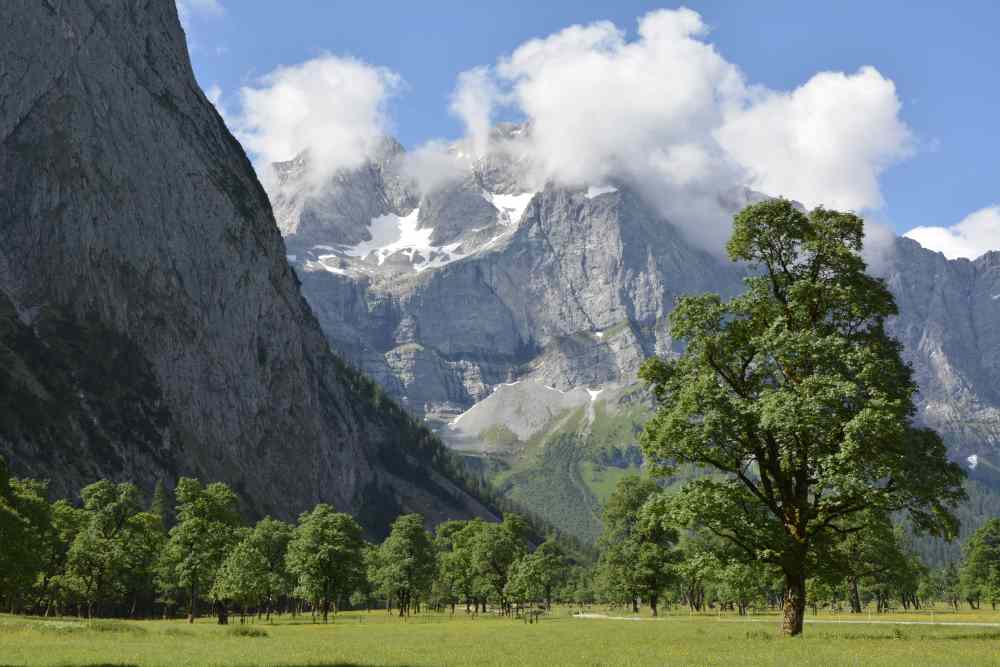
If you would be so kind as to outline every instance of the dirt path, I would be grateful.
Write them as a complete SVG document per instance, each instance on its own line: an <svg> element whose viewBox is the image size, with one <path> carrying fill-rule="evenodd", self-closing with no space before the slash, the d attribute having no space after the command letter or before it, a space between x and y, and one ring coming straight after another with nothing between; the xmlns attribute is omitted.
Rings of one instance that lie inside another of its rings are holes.
<svg viewBox="0 0 1000 667"><path fill-rule="evenodd" d="M941 626L984 627L1000 628L1000 623L961 621L928 621L837 619L805 619L806 624L831 624L838 625L851 624L874 625L918 625ZM655 617L613 616L605 614L589 613L579 613L573 615L574 618L583 619L633 621L656 621L685 620L693 617L676 616L672 617ZM760 619L750 618L744 619L718 618L717 622L734 623L777 623L776 619ZM709 619L706 615L697 618Z"/></svg>

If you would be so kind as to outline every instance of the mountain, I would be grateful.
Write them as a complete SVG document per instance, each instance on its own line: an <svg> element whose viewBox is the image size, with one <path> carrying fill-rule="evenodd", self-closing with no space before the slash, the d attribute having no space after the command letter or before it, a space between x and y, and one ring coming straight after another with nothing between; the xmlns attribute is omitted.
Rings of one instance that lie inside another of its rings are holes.
<svg viewBox="0 0 1000 667"><path fill-rule="evenodd" d="M502 491L578 537L592 541L600 531L599 508L618 478L642 464L636 438L652 407L635 376L643 358L676 350L665 321L677 296L708 291L730 296L742 289L743 270L700 249L623 181L570 189L548 184L532 185L531 166L518 153L517 142L532 130L527 125L501 125L494 130L488 155L474 158L463 141L448 147L452 176L444 184L422 190L407 176L407 156L400 144L387 139L380 154L361 169L337 172L325 186L311 179L308 153L276 167L281 185L271 192L294 268L331 344L466 456L468 467L499 485ZM883 272L901 307L890 327L903 342L921 388L918 418L942 432L956 458L989 457L1000 445L1000 252L974 261L949 261L907 239L896 239L881 254ZM740 190L719 199L733 213L764 195Z"/></svg>
<svg viewBox="0 0 1000 667"><path fill-rule="evenodd" d="M266 195L244 153L195 81L173 0L130 3L87 1L60 3L12 0L4 10L5 57L0 72L0 451L17 474L51 478L55 493L68 496L99 476L135 480L148 490L161 478L171 486L180 474L229 482L248 503L247 512L289 518L321 501L355 513L376 534L400 511L419 511L431 521L493 514L468 491L440 443L373 384L334 355L300 289ZM390 192L388 182L378 182L379 194Z"/></svg>

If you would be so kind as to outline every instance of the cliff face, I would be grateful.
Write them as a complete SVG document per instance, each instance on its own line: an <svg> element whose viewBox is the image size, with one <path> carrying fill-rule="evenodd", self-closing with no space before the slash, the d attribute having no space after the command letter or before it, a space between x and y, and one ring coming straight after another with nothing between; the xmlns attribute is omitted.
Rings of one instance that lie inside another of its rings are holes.
<svg viewBox="0 0 1000 667"><path fill-rule="evenodd" d="M897 239L889 262L887 280L899 307L899 315L891 324L891 332L904 344L905 356L912 365L921 391L918 402L921 419L942 433L956 457L981 456L995 457L1000 451L1000 252L991 252L974 260L949 260L939 253L929 252L911 239Z"/></svg>
<svg viewBox="0 0 1000 667"><path fill-rule="evenodd" d="M17 473L52 477L56 489L67 494L98 475L133 478L146 485L185 473L228 482L242 493L254 511L289 517L321 500L358 513L376 531L397 511L423 511L434 520L488 512L428 463L435 448L429 437L371 384L336 359L300 292L267 198L243 152L195 82L173 1L60 3L11 0L0 18L0 285L0 380L9 390L0 403L0 449Z"/></svg>
<svg viewBox="0 0 1000 667"><path fill-rule="evenodd" d="M621 473L638 465L637 435L650 407L635 382L642 359L676 349L666 321L678 295L707 292L731 295L742 289L742 269L702 251L622 182L575 189L529 185L530 165L520 164L508 144L528 127L502 126L493 133L492 154L473 160L458 143L450 150L459 177L419 197L413 184L390 179L394 189L380 191L379 179L401 172L397 163L405 159L400 148L359 170L338 173L328 187L307 192L302 180L310 165L299 160L296 173L286 169L281 191L273 193L302 287L333 347L374 378L412 412L429 420L450 446L465 453L472 468L500 484L502 491L586 540L597 536L600 500ZM1000 252L973 261L952 261L901 237L885 249L878 267L898 300L900 314L889 327L902 342L920 387L917 418L941 432L957 460L976 455L984 467L1000 446ZM374 212L354 215L347 224L337 202L352 202L370 196ZM762 195L745 191L726 197L733 213Z"/></svg>

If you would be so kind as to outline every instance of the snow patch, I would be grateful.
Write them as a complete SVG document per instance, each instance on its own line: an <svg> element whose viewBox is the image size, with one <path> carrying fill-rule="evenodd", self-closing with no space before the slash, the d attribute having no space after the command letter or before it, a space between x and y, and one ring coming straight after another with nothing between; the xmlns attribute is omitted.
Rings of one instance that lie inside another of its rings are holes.
<svg viewBox="0 0 1000 667"><path fill-rule="evenodd" d="M1000 300L1000 294L998 294L992 296L992 300Z"/></svg>
<svg viewBox="0 0 1000 667"><path fill-rule="evenodd" d="M430 238L434 229L417 229L419 209L417 207L408 216L400 216L389 214L373 218L369 226L370 240L345 249L345 254L365 259L374 253L378 264L383 264L386 258L398 251L410 249L431 249Z"/></svg>
<svg viewBox="0 0 1000 667"><path fill-rule="evenodd" d="M589 199L592 199L601 195L617 191L617 187L607 186L589 186L585 196Z"/></svg>
<svg viewBox="0 0 1000 667"><path fill-rule="evenodd" d="M969 470L975 470L978 464L978 455L973 454L967 457L967 461L969 465Z"/></svg>
<svg viewBox="0 0 1000 667"><path fill-rule="evenodd" d="M348 271L340 267L334 263L340 260L337 255L332 255L328 254L319 256L317 261L305 261L304 268L308 271L322 270L339 275L348 275Z"/></svg>
<svg viewBox="0 0 1000 667"><path fill-rule="evenodd" d="M588 388L587 391L590 396L591 403L592 402L596 401L598 396L604 391L604 389L594 390Z"/></svg>
<svg viewBox="0 0 1000 667"><path fill-rule="evenodd" d="M499 222L504 225L509 226L515 225L519 223L527 207L535 195L535 192L530 192L514 195L498 194L483 191L483 197L497 208L499 212Z"/></svg>
<svg viewBox="0 0 1000 667"><path fill-rule="evenodd" d="M594 332L595 337L601 341L604 337L604 332L600 331L596 332Z"/></svg>
<svg viewBox="0 0 1000 667"><path fill-rule="evenodd" d="M373 218L369 226L370 240L341 250L348 256L365 259L373 256L380 267L389 257L397 253L404 254L417 272L443 266L467 256L456 252L461 243L454 243L443 246L433 246L430 240L433 233L433 228L418 229L419 207L405 216L389 214Z"/></svg>

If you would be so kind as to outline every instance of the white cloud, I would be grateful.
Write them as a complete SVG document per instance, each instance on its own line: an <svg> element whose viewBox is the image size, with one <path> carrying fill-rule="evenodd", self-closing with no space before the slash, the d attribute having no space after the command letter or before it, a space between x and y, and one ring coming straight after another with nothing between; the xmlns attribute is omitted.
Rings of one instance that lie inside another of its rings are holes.
<svg viewBox="0 0 1000 667"><path fill-rule="evenodd" d="M725 151L751 174L750 185L765 192L788 195L811 207L822 205L832 208L859 210L879 208L883 203L878 178L884 169L910 154L913 143L911 132L899 117L900 103L893 83L871 67L863 67L857 73L821 72L792 92L758 90L741 108L730 112L716 134Z"/></svg>
<svg viewBox="0 0 1000 667"><path fill-rule="evenodd" d="M456 159L455 155L448 151L449 147L446 143L439 141L431 141L405 154L401 164L402 174L409 179L416 183L420 192L425 193L431 192L441 187L459 180L466 176L468 165Z"/></svg>
<svg viewBox="0 0 1000 667"><path fill-rule="evenodd" d="M236 135L261 166L290 159L308 148L313 185L318 185L338 169L360 166L390 128L384 105L401 84L400 76L387 69L375 67L355 59L325 55L294 66L280 67L260 79L256 85L241 88L242 109L235 121ZM267 170L259 169L264 178Z"/></svg>
<svg viewBox="0 0 1000 667"><path fill-rule="evenodd" d="M452 107L475 135L494 111L482 109L485 101L512 106L532 123L525 150L540 178L570 185L593 185L627 179L700 245L718 252L730 231L730 214L721 201L738 186L749 185L772 195L783 195L807 204L863 210L877 208L882 202L878 177L885 168L909 154L912 136L899 117L900 104L893 83L868 66L851 75L833 72L819 73L794 91L776 91L748 85L740 68L726 60L705 37L709 31L697 12L683 9L654 11L639 19L637 36L631 39L611 22L572 26L552 35L524 43L489 70L479 68L460 78L454 98L480 102ZM487 72L495 85L490 89Z"/></svg>
<svg viewBox="0 0 1000 667"><path fill-rule="evenodd" d="M467 134L470 138L476 155L482 155L486 153L491 125L491 115L498 93L497 87L486 67L480 67L460 73L458 84L451 101L451 111L464 120Z"/></svg>
<svg viewBox="0 0 1000 667"><path fill-rule="evenodd" d="M963 258L974 259L992 250L1000 250L1000 205L994 205L974 212L952 227L916 227L903 235L916 241L926 248L943 253L948 259Z"/></svg>

